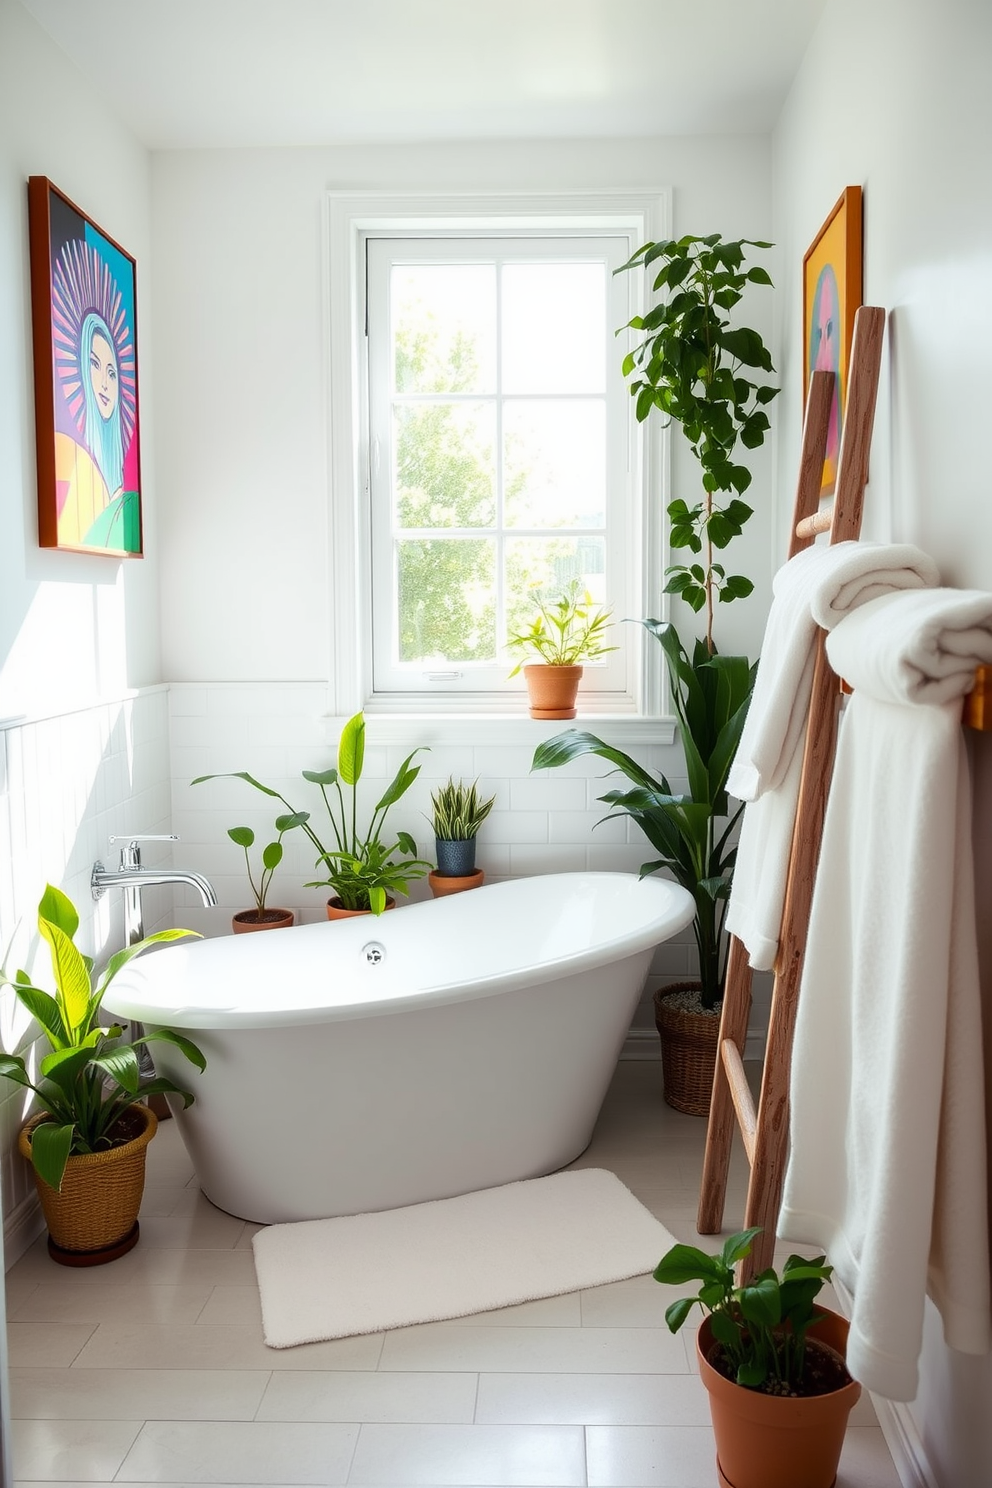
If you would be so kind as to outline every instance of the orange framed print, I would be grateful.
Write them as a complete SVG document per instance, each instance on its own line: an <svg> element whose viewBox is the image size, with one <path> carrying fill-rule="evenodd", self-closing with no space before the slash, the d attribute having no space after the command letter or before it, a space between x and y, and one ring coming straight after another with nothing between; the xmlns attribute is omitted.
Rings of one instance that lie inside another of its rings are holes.
<svg viewBox="0 0 992 1488"><path fill-rule="evenodd" d="M38 491L39 546L120 557L142 557L142 539L135 260L44 177L31 176L28 185Z"/></svg>
<svg viewBox="0 0 992 1488"><path fill-rule="evenodd" d="M847 387L848 370L856 311L862 305L862 192L860 186L849 186L844 190L805 255L803 263L803 352L804 404L812 370L826 369L836 374L821 489L821 496L831 495L834 490Z"/></svg>

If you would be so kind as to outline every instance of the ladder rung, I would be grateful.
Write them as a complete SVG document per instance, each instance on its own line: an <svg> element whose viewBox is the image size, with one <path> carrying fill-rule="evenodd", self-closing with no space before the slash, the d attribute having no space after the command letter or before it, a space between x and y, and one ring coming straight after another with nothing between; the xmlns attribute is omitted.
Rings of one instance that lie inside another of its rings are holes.
<svg viewBox="0 0 992 1488"><path fill-rule="evenodd" d="M795 529L796 536L800 538L813 537L820 533L829 531L832 523L832 510L819 512L798 522Z"/></svg>
<svg viewBox="0 0 992 1488"><path fill-rule="evenodd" d="M726 1071L731 1095L749 1164L753 1165L755 1148L757 1120L754 1099L745 1073L741 1052L732 1039L723 1039L720 1046L721 1058Z"/></svg>

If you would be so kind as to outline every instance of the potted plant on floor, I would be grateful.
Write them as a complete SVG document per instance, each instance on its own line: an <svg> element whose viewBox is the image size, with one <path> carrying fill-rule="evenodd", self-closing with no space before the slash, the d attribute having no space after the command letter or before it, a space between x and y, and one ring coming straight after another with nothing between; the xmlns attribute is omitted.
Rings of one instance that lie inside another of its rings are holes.
<svg viewBox="0 0 992 1488"><path fill-rule="evenodd" d="M333 845L325 845L315 830L311 813L297 811L281 793L246 772L201 776L191 783L220 778L240 778L261 792L282 802L317 851L316 865L325 867L325 876L306 885L334 890L327 904L328 919L365 913L379 914L394 905L396 893L406 894L411 881L424 877L432 865L416 857L416 842L406 830L397 832L392 842L382 840L387 811L401 799L418 775L421 766L410 764L419 748L406 757L389 786L375 806L366 829L358 828L357 789L364 768L365 720L361 711L345 724L339 740L336 766L323 771L303 770L303 778L318 787L328 816Z"/></svg>
<svg viewBox="0 0 992 1488"><path fill-rule="evenodd" d="M658 1282L678 1286L697 1281L702 1284L696 1296L676 1299L666 1310L667 1327L675 1334L698 1304L706 1315L697 1333L696 1350L701 1379L707 1390L716 1443L719 1481L728 1488L833 1488L850 1412L860 1396L861 1386L851 1379L844 1362L848 1324L839 1314L815 1306L815 1299L832 1272L822 1255L810 1261L792 1254L784 1264L781 1277L770 1267L743 1286L735 1285L735 1264L749 1254L758 1229L753 1228L731 1235L717 1255L708 1255L694 1247L677 1244L666 1253L653 1274Z"/></svg>
<svg viewBox="0 0 992 1488"><path fill-rule="evenodd" d="M146 1149L157 1128L156 1116L142 1101L151 1094L177 1094L188 1108L194 1095L162 1076L140 1084L137 1046L165 1041L177 1047L197 1070L206 1068L202 1052L186 1037L163 1027L127 1044L119 1024L100 1025L100 1001L120 969L150 945L196 934L183 928L157 932L112 956L103 975L94 985L92 963L73 943L80 919L71 901L59 890L48 884L38 908L38 927L50 948L56 995L33 985L24 970L11 977L0 967L0 985L9 987L40 1026L52 1050L40 1062L37 1084L20 1055L0 1053L0 1075L34 1092L43 1107L21 1130L18 1149L32 1163L37 1189L49 1231L49 1252L56 1261L73 1266L103 1264L127 1252L138 1242L138 1212L143 1191Z"/></svg>
<svg viewBox="0 0 992 1488"><path fill-rule="evenodd" d="M508 648L521 653L521 659L509 674L511 678L523 670L530 700L530 716L542 719L567 719L575 716L577 693L585 662L592 661L618 648L605 644L606 631L611 621L611 611L595 604L590 594L573 581L556 594L538 598L536 611L527 627L511 634L507 642Z"/></svg>
<svg viewBox="0 0 992 1488"><path fill-rule="evenodd" d="M467 785L450 777L447 783L432 793L432 815L430 819L434 831L437 868L429 874L429 882L433 896L437 897L480 886L484 879L483 871L476 868L476 843L479 830L491 811L496 796L483 800L479 795L477 782Z"/></svg>
<svg viewBox="0 0 992 1488"><path fill-rule="evenodd" d="M282 839L285 833L304 823L308 818L308 813L280 814L275 820L277 839L263 847L257 880L251 864L250 851L255 842L255 833L250 827L242 826L228 829L229 838L244 851L247 875L255 902L255 908L237 912L232 918L233 933L249 933L271 929L292 927L295 919L294 911L283 908L268 908L267 897L273 875L283 858Z"/></svg>
<svg viewBox="0 0 992 1488"><path fill-rule="evenodd" d="M538 748L533 768L547 768L591 752L611 761L634 787L599 798L636 821L660 856L642 867L641 874L667 869L695 897L699 977L656 992L656 1021L661 1039L666 1102L688 1114L708 1115L726 961L722 922L732 886L736 814L730 812L726 782L743 727L757 669L744 656L719 653L714 640L715 607L751 594L752 580L727 571L713 556L740 535L753 510L740 498L753 478L736 456L738 441L748 450L761 446L770 425L765 410L778 391L749 373L773 371L770 356L757 331L731 325L729 316L749 284L772 284L763 267L744 268L745 248L771 245L710 235L646 244L623 268L654 270L653 290L669 292L663 303L629 324L645 338L623 361L640 422L655 409L681 426L701 469L703 496L691 506L681 497L669 503L670 544L702 560L668 567L665 592L679 597L705 621L705 633L686 646L672 623L649 619L642 622L663 648L689 791L675 793L664 774L654 777L629 756L592 735L570 730Z"/></svg>

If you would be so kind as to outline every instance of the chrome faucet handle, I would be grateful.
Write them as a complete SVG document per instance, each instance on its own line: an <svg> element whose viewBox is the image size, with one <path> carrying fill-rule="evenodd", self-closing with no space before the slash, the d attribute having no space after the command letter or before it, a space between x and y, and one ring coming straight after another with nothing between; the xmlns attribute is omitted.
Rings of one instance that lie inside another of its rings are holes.
<svg viewBox="0 0 992 1488"><path fill-rule="evenodd" d="M126 845L121 848L119 866L122 870L140 867L140 852L139 843L145 841L175 841L179 840L178 834L170 833L166 834L126 834L109 836L110 844L121 842Z"/></svg>

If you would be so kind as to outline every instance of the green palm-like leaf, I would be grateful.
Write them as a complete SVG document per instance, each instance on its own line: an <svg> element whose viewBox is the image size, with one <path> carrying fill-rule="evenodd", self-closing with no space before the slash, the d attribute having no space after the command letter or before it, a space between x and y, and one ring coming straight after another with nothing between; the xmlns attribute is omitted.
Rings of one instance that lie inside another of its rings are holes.
<svg viewBox="0 0 992 1488"><path fill-rule="evenodd" d="M365 721L362 713L358 713L347 722L342 730L338 750L338 773L342 781L353 788L361 777L363 768L365 735Z"/></svg>
<svg viewBox="0 0 992 1488"><path fill-rule="evenodd" d="M67 1030L71 1033L83 1026L87 1017L91 991L89 975L83 957L69 936L59 925L39 915L39 930L45 940L49 943L59 1005Z"/></svg>
<svg viewBox="0 0 992 1488"><path fill-rule="evenodd" d="M72 1146L75 1130L73 1124L57 1124L45 1121L34 1128L31 1135L31 1151L33 1167L43 1181L56 1191L61 1189L66 1165Z"/></svg>

